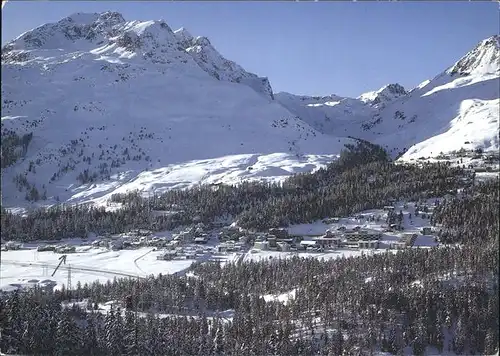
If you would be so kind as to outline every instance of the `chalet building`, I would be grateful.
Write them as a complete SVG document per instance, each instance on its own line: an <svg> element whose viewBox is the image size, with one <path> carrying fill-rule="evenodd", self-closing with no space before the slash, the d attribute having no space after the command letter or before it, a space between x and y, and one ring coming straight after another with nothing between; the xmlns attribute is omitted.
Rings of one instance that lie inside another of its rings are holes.
<svg viewBox="0 0 500 356"><path fill-rule="evenodd" d="M228 243L222 243L217 246L217 252L222 253L234 251L234 244Z"/></svg>
<svg viewBox="0 0 500 356"><path fill-rule="evenodd" d="M379 247L380 242L377 240L368 240L366 241L358 241L358 244L359 248L370 249L378 249Z"/></svg>
<svg viewBox="0 0 500 356"><path fill-rule="evenodd" d="M277 246L277 238L273 235L269 235L267 238L267 240L269 248L276 248Z"/></svg>
<svg viewBox="0 0 500 356"><path fill-rule="evenodd" d="M152 231L144 229L135 229L130 232L130 234L133 236L148 236L152 234Z"/></svg>
<svg viewBox="0 0 500 356"><path fill-rule="evenodd" d="M325 233L324 237L339 237L341 236L341 232L337 231L339 230L328 229Z"/></svg>
<svg viewBox="0 0 500 356"><path fill-rule="evenodd" d="M344 233L344 237L348 240L361 240L365 241L372 240L378 240L382 237L382 233L380 231L369 229L360 229L358 230L345 231Z"/></svg>
<svg viewBox="0 0 500 356"><path fill-rule="evenodd" d="M53 252L61 254L74 253L76 252L76 248L75 246L71 246L63 245L64 246L60 246L56 247L55 251Z"/></svg>
<svg viewBox="0 0 500 356"><path fill-rule="evenodd" d="M245 236L241 236L238 240L240 242L246 244L250 242L251 238L251 236L247 235L243 235Z"/></svg>
<svg viewBox="0 0 500 356"><path fill-rule="evenodd" d="M280 242L282 243L286 243L290 245L293 245L297 243L297 238L292 236L292 237L284 239L277 239L277 242L280 243Z"/></svg>
<svg viewBox="0 0 500 356"><path fill-rule="evenodd" d="M288 252L289 252L291 248L290 244L282 242L278 242L277 244L277 248L279 251Z"/></svg>
<svg viewBox="0 0 500 356"><path fill-rule="evenodd" d="M378 240L382 237L382 233L380 231L371 229L360 229L359 232L360 238L364 240Z"/></svg>
<svg viewBox="0 0 500 356"><path fill-rule="evenodd" d="M209 240L207 235L205 233L204 236L197 237L194 239L194 243L197 244L206 244L208 241Z"/></svg>
<svg viewBox="0 0 500 356"><path fill-rule="evenodd" d="M403 249L407 247L406 243L399 241L394 241L389 244L389 248L394 249Z"/></svg>
<svg viewBox="0 0 500 356"><path fill-rule="evenodd" d="M56 246L52 245L41 245L37 247L37 251L40 252L50 251L54 252L56 248Z"/></svg>
<svg viewBox="0 0 500 356"><path fill-rule="evenodd" d="M18 250L22 248L23 246L22 244L14 241L7 241L4 246L6 250Z"/></svg>
<svg viewBox="0 0 500 356"><path fill-rule="evenodd" d="M164 260L169 261L175 259L177 256L177 251L173 251L168 250L170 251L166 251L162 254L158 256L157 255L157 260Z"/></svg>
<svg viewBox="0 0 500 356"><path fill-rule="evenodd" d="M109 249L114 250L114 251L123 249L123 241L121 240L117 240L115 241L111 241L108 246Z"/></svg>
<svg viewBox="0 0 500 356"><path fill-rule="evenodd" d="M254 246L255 249L262 250L267 250L269 249L269 245L268 241L255 241Z"/></svg>
<svg viewBox="0 0 500 356"><path fill-rule="evenodd" d="M338 237L321 236L321 237L314 238L314 241L316 241L316 244L321 247L330 249L334 249L340 247L341 243L341 239L342 238Z"/></svg>
<svg viewBox="0 0 500 356"><path fill-rule="evenodd" d="M173 240L174 240L186 243L192 242L194 237L192 233L189 231L184 231L174 235Z"/></svg>
<svg viewBox="0 0 500 356"><path fill-rule="evenodd" d="M246 231L236 226L225 226L219 234L219 240L224 241L231 240L235 241L240 239L239 238L248 234Z"/></svg>
<svg viewBox="0 0 500 356"><path fill-rule="evenodd" d="M272 228L268 230L269 234L273 235L278 239L285 239L289 237L289 234L287 230L286 229L276 228Z"/></svg>
<svg viewBox="0 0 500 356"><path fill-rule="evenodd" d="M181 245L181 241L179 240L173 240L168 243L167 243L166 247L171 249L179 247Z"/></svg>
<svg viewBox="0 0 500 356"><path fill-rule="evenodd" d="M359 248L359 242L356 240L351 241L347 240L342 242L342 246L348 248Z"/></svg>

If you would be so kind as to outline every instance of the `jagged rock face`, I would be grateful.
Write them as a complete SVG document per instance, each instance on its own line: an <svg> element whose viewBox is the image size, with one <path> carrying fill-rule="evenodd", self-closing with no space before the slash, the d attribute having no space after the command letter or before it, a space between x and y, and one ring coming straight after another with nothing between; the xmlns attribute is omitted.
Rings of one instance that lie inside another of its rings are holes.
<svg viewBox="0 0 500 356"><path fill-rule="evenodd" d="M50 50L71 49L76 52L93 49L95 52L99 46L103 51L116 53L116 47L139 55L156 63L169 63L173 57L181 58L173 50L182 50L189 54L199 66L211 76L219 80L227 81L244 84L270 99L274 99L272 88L268 79L246 71L239 65L225 58L213 47L208 38L200 36L194 37L182 27L174 33L164 21L150 21L144 22L136 21L126 22L122 15L116 12L106 12L93 14L77 13L65 18L54 24L47 24L26 33L6 45L2 50L2 62L6 63L27 62L30 57L29 50ZM185 57L181 60L187 63Z"/></svg>
<svg viewBox="0 0 500 356"><path fill-rule="evenodd" d="M5 46L2 51L44 49L54 49L67 48L70 43L74 43L79 40L94 43L107 39L113 36L113 30L126 23L121 14L114 12L88 14L78 13L65 18L54 24L46 24L35 29L27 32Z"/></svg>
<svg viewBox="0 0 500 356"><path fill-rule="evenodd" d="M463 57L446 71L451 75L478 75L490 73L499 73L500 69L500 35L496 35L482 41L471 51Z"/></svg>
<svg viewBox="0 0 500 356"><path fill-rule="evenodd" d="M247 72L240 66L234 62L226 59L213 47L208 38L200 36L194 38L186 29L182 28L174 32L181 46L191 55L198 65L213 77L219 80L243 84L249 86L257 92L274 101L273 91L268 78L258 76L252 73Z"/></svg>
<svg viewBox="0 0 500 356"><path fill-rule="evenodd" d="M378 108L382 108L390 102L400 98L401 97L408 95L408 93L402 85L396 83L387 85L376 91L366 93L361 95L358 99L367 104L374 107Z"/></svg>
<svg viewBox="0 0 500 356"><path fill-rule="evenodd" d="M404 87L396 83L397 84L390 84L378 91L376 96L370 104L374 106L392 101L408 94Z"/></svg>

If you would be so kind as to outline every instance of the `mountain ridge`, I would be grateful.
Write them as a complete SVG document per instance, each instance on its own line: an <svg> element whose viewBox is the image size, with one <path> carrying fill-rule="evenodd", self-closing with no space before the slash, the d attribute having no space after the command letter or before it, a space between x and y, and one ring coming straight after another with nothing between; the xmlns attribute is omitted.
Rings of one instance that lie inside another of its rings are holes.
<svg viewBox="0 0 500 356"><path fill-rule="evenodd" d="M222 182L235 183L248 179L279 179L292 173L317 169L333 158L349 139L335 138L319 133L272 99L265 90L267 85L259 87L252 81L265 82L223 57L205 40L196 39L185 49L176 35L164 21L126 21L117 13L73 15L54 24L46 24L20 36L2 48L2 137L12 143L11 155L20 159L2 170L3 202L5 206L48 204L64 201L75 203L105 199L119 189L144 189L155 176L154 188L188 187L203 182ZM199 53L207 54L207 66L201 66ZM220 78L215 78L210 70L222 63L218 71ZM28 136L30 145L20 144Z"/></svg>
<svg viewBox="0 0 500 356"><path fill-rule="evenodd" d="M321 132L333 135L339 134L361 138L381 145L394 155L406 152L401 159L409 160L424 156L436 156L443 152L455 151L461 148L489 150L494 151L498 150L498 120L500 89L500 65L499 36L495 35L481 41L471 50L432 79L426 80L408 92L396 83L392 88L397 95L389 96L384 93L392 85L387 85L376 91L365 93L356 98L342 98L335 103L306 96L296 97L288 93L276 93L276 100Z"/></svg>
<svg viewBox="0 0 500 356"><path fill-rule="evenodd" d="M497 37L486 39L442 73L409 91L396 82L355 98L332 95L316 97L273 92L268 79L246 71L236 63L223 57L205 36L193 36L185 27L174 31L163 21L126 21L121 14L113 12L91 14L77 13L51 24L45 24L22 34L2 48L2 137L12 142L11 155L20 159L7 167L2 166L2 188L5 206L29 204L51 204L58 201L77 202L105 201L113 193L136 189L141 190L183 188L202 183L214 184L221 182L233 184L249 179L278 180L290 174L318 169L336 157L345 143L352 142L351 137L362 139L381 145L394 157L406 152L402 158L407 160L424 155L436 155L437 151L456 150L467 141L472 148L494 149L498 147L498 137L493 131L498 122L498 90L494 89L498 80ZM435 141L446 140L445 146ZM453 72L454 67L465 69Z"/></svg>

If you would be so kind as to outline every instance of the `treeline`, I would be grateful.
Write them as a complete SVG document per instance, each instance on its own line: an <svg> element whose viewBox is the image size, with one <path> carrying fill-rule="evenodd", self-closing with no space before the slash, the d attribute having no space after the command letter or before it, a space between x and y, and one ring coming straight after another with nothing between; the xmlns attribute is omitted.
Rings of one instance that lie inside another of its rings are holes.
<svg viewBox="0 0 500 356"><path fill-rule="evenodd" d="M439 197L467 186L472 180L472 176L460 168L454 168L440 164L428 164L421 167L413 165L400 165L389 162L385 153L380 147L362 141L356 146L348 146L337 161L314 173L302 174L291 177L282 183L245 182L237 186L217 185L208 185L185 190L174 190L149 198L142 197L139 193L117 194L112 197L112 202L122 204L122 209L107 213L104 208L88 206L60 206L32 211L23 216L11 214L2 208L2 226L1 237L7 240L48 240L72 237L84 237L90 231L98 234L127 232L131 229L142 228L156 231L169 229L199 221L210 223L221 217L234 217L242 227L259 230L296 223L305 223L332 216L346 216L366 209L379 208L392 199L416 199L430 197ZM166 216L155 216L151 210L168 210L176 213Z"/></svg>
<svg viewBox="0 0 500 356"><path fill-rule="evenodd" d="M0 149L1 155L1 169L5 168L15 163L18 159L22 157L26 154L28 146L32 139L33 134L31 133L25 134L20 136L13 131L9 130L2 129Z"/></svg>
<svg viewBox="0 0 500 356"><path fill-rule="evenodd" d="M497 179L478 184L472 189L467 190L463 193L464 197L454 197L437 206L431 219L431 224L439 224L444 227L439 234L440 243L473 243L477 245L484 243L485 240L498 240L499 222L499 197L500 189L499 180Z"/></svg>
<svg viewBox="0 0 500 356"><path fill-rule="evenodd" d="M106 284L85 285L74 291L44 292L38 289L1 296L2 350L11 353L69 355L301 355L365 355L381 350L396 355L408 352L414 355L423 355L425 350L440 353L450 351L463 355L494 354L498 348L498 251L487 247L460 247L413 250L362 257L326 261L296 257L285 260L231 264L221 267L215 263L198 265L193 268L196 277L160 276L143 281L119 280ZM95 302L131 298L130 305L124 315L117 310L105 315L95 309ZM286 303L263 300L262 294L290 292L295 289L295 295ZM89 298L82 308L62 309L61 302L68 300L71 294L73 301ZM233 317L228 319L217 313L229 309L235 310ZM135 311L146 311L146 315L136 314ZM155 313L170 313L161 316Z"/></svg>
<svg viewBox="0 0 500 356"><path fill-rule="evenodd" d="M462 192L463 206L458 199L444 199L435 210L435 219L446 229L454 229L470 239L462 239L460 244L426 249L410 249L367 256L326 260L294 257L256 262L227 263L223 266L216 262L196 263L185 276L161 275L143 280L119 279L107 283L77 284L76 290L44 291L37 289L0 295L1 350L5 352L40 355L289 355L368 355L380 350L396 355L407 353L417 355L453 352L460 355L493 355L498 351L499 335L498 271L499 267L498 181L479 184ZM123 301L127 310L107 313L96 308L97 304L111 300ZM291 295L286 303L264 299L263 295L278 295L284 293ZM82 307L62 308L61 303L87 300ZM490 203L474 204L475 198L489 197ZM234 312L231 319L226 316L228 310Z"/></svg>

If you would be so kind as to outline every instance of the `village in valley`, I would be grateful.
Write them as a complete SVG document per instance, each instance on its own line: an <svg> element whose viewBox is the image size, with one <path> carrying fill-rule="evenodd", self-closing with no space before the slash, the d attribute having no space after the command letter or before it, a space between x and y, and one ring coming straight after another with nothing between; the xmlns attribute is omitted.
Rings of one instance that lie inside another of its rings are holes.
<svg viewBox="0 0 500 356"><path fill-rule="evenodd" d="M297 255L305 257L334 258L376 253L416 247L430 247L440 245L436 233L440 227L430 226L434 206L438 205L439 199L430 199L419 202L393 202L382 209L369 210L350 217L334 217L308 224L292 225L287 228L273 228L263 232L259 232L243 229L234 222L213 223L209 225L200 222L178 230L156 233L146 230L135 230L125 234L101 236L91 233L84 239L63 240L56 244L52 243L23 244L10 241L2 242L2 277L0 287L4 290L35 285L61 288L71 282L67 275L72 274L73 283L91 282L96 279L103 281L122 276L142 278L155 274L185 273L193 262L216 261L220 262L258 260L264 258L285 258ZM67 256L67 260L56 274L60 256Z"/></svg>
<svg viewBox="0 0 500 356"><path fill-rule="evenodd" d="M155 232L138 228L127 233L99 235L93 232L71 239L23 244L17 241L1 240L2 256L0 290L11 290L35 285L60 288L73 282L92 283L95 279L103 282L118 277L145 278L150 275L165 274L181 274L187 271L193 262L216 261L244 261L295 256L321 258L326 259L387 252L410 248L424 248L441 245L437 235L441 227L430 223L434 208L443 198L417 201L391 201L381 209L368 210L349 217L332 217L306 224L291 225L287 228L277 227L264 231L253 231L238 226L238 222L227 219L207 224L197 221L191 225L180 227L172 231ZM499 166L499 153L462 148L458 151L440 154L434 158L421 157L410 164L423 165L437 163L460 167L473 174L466 183L472 185L498 176ZM108 201L106 209L119 209L121 204L116 205ZM168 215L173 211L151 211L155 215ZM67 256L67 261L59 268L59 256ZM449 198L458 193L450 191ZM405 160L396 164L408 164Z"/></svg>

